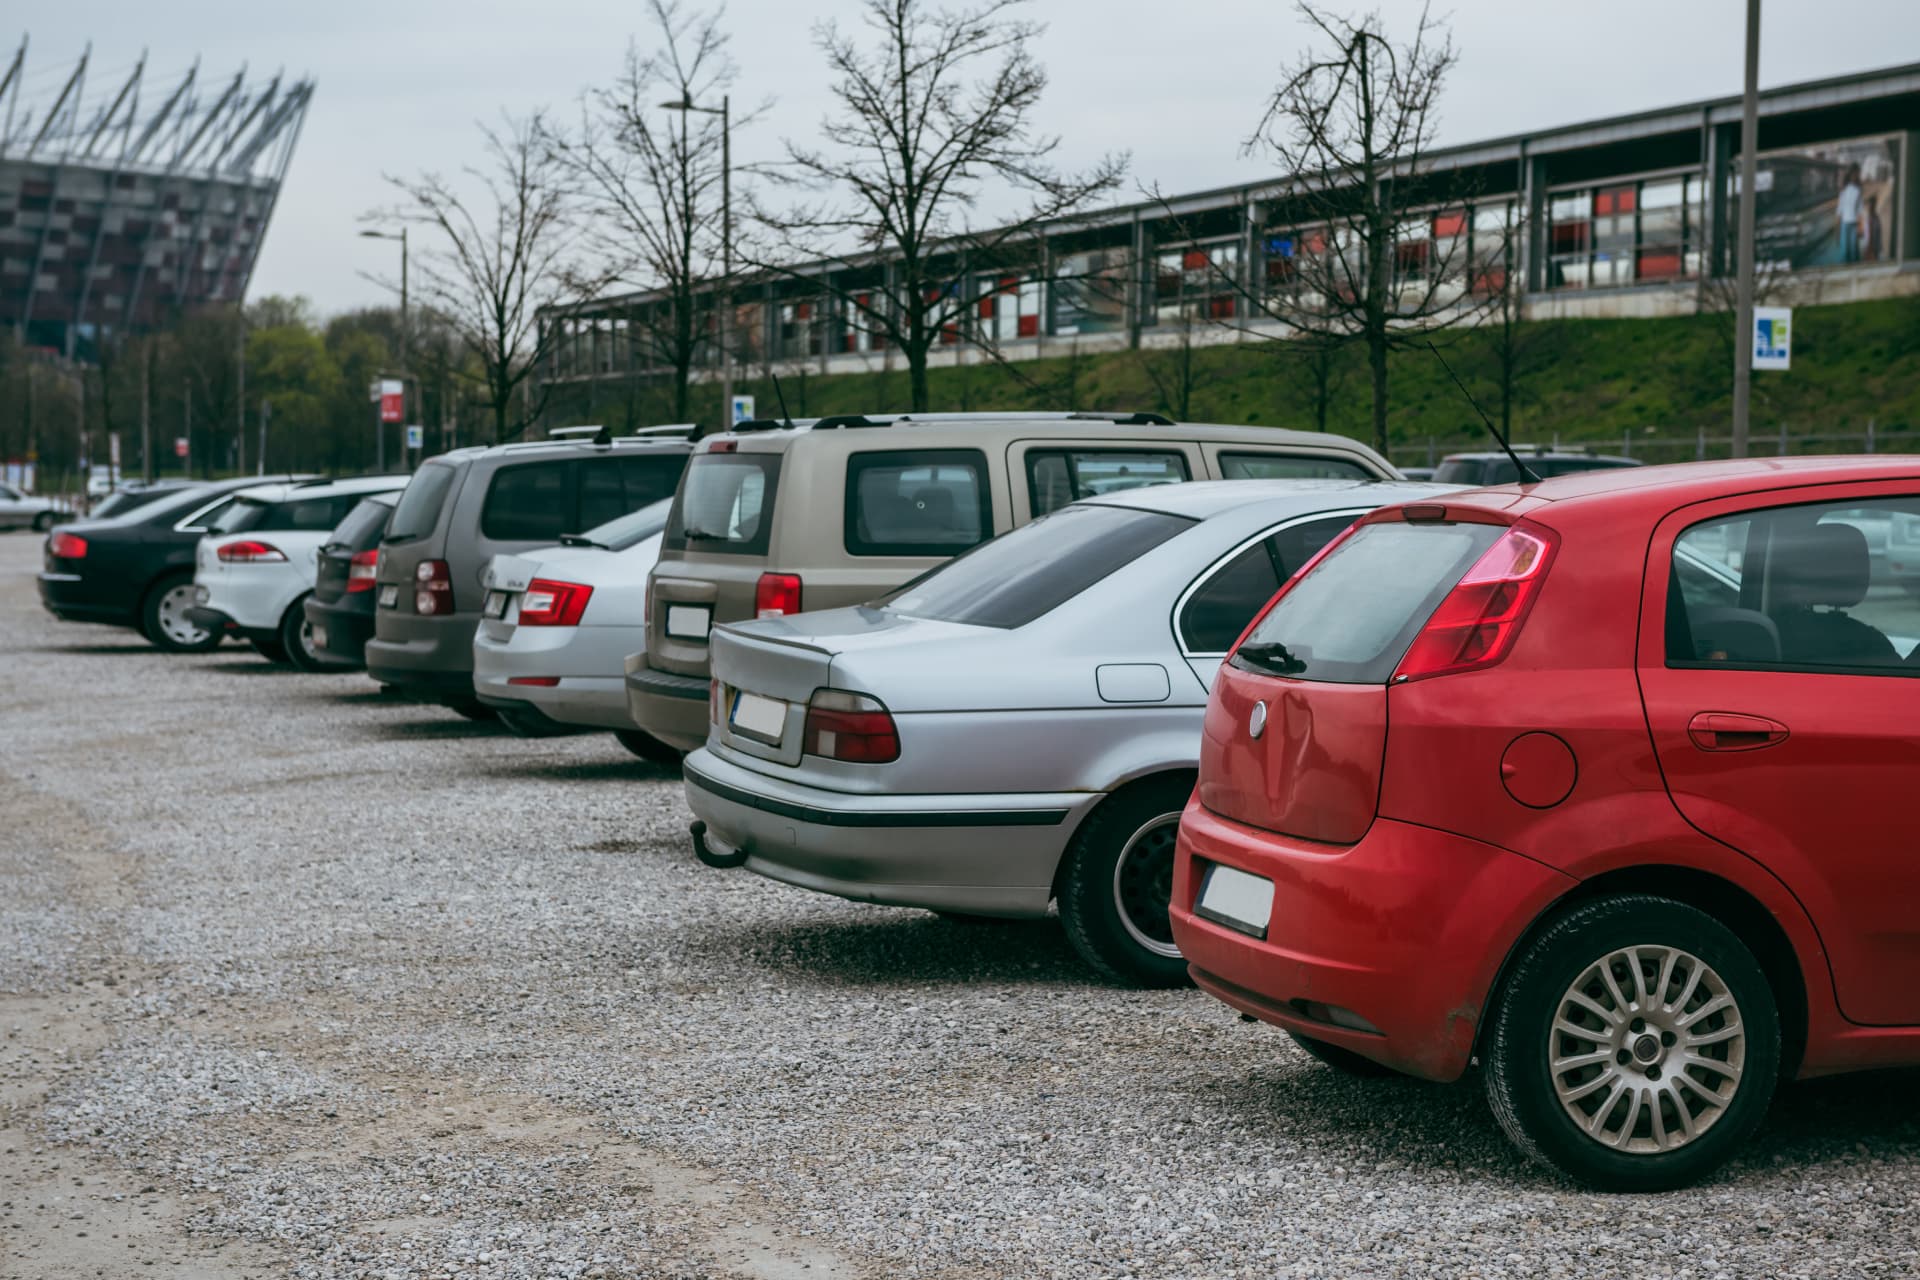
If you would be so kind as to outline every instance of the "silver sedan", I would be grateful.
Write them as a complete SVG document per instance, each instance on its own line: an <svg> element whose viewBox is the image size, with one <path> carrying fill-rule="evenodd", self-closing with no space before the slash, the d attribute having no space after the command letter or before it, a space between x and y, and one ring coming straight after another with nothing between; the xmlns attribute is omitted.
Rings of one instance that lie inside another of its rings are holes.
<svg viewBox="0 0 1920 1280"><path fill-rule="evenodd" d="M1173 847L1180 813L1194 784L1201 723L1210 684L1226 650L1287 577L1363 512L1455 488L1405 482L1230 481L1136 489L1081 501L979 547L873 605L734 624L714 631L709 741L685 761L696 853L710 866L739 866L777 880L853 899L965 915L1042 917L1055 899L1071 941L1090 964L1110 977L1151 985L1184 981L1185 969L1167 926Z"/></svg>

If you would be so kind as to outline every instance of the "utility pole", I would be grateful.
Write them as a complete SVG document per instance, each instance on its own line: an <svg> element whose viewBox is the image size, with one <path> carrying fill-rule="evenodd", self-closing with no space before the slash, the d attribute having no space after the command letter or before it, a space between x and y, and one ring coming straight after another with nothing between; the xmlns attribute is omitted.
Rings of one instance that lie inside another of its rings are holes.
<svg viewBox="0 0 1920 1280"><path fill-rule="evenodd" d="M187 440L188 447L187 456L181 459L183 476L190 474L194 452L192 446L192 407L191 384L190 380L184 384L183 395L183 407L184 411L182 437Z"/></svg>
<svg viewBox="0 0 1920 1280"><path fill-rule="evenodd" d="M719 292L720 310L718 332L722 358L722 382L723 402L721 425L723 430L730 430L733 424L733 370L731 336L732 227L730 189L731 168L730 153L730 95L723 95L721 108L702 107L693 103L689 96L660 105L665 109L682 112L682 157L687 156L687 113L695 112L720 116L722 129L722 278ZM692 213L690 208L686 215L691 221Z"/></svg>
<svg viewBox="0 0 1920 1280"><path fill-rule="evenodd" d="M398 241L401 247L399 338L399 360L402 385L402 404L401 421L403 425L411 419L407 409L407 389L410 381L409 348L410 329L409 322L409 261L408 228L404 225L398 234L366 229L359 233L360 237ZM384 426L376 414L377 469L384 471Z"/></svg>
<svg viewBox="0 0 1920 1280"><path fill-rule="evenodd" d="M150 381L152 361L152 339L143 339L141 343L140 388L140 421L142 468L144 481L151 483L155 480L156 472L152 448L150 405Z"/></svg>
<svg viewBox="0 0 1920 1280"><path fill-rule="evenodd" d="M262 398L259 409L259 443L256 474L262 476L266 474L265 468L267 449L268 426L271 412L270 400Z"/></svg>
<svg viewBox="0 0 1920 1280"><path fill-rule="evenodd" d="M1749 450L1749 417L1754 318L1755 232L1757 196L1757 92L1760 31L1760 0L1747 0L1744 91L1743 95L1736 291L1736 323L1731 452L1733 458L1745 458Z"/></svg>
<svg viewBox="0 0 1920 1280"><path fill-rule="evenodd" d="M245 444L247 420L245 411L246 387L245 377L246 373L245 351L246 333L246 320L243 308L236 304L236 447L235 465L237 474L245 475Z"/></svg>

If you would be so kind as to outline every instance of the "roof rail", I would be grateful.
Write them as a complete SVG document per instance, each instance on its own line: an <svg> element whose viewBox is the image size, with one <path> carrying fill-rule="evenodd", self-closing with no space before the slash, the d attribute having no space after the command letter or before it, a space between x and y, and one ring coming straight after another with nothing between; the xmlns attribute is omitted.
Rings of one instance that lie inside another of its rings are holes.
<svg viewBox="0 0 1920 1280"><path fill-rule="evenodd" d="M592 436L608 430L604 425L582 425L568 427L548 428L547 435L549 439L568 439L581 436Z"/></svg>
<svg viewBox="0 0 1920 1280"><path fill-rule="evenodd" d="M701 427L699 423L681 423L638 428L630 434L635 437L674 436L685 438L693 438L700 433Z"/></svg>
<svg viewBox="0 0 1920 1280"><path fill-rule="evenodd" d="M813 425L826 420L798 419L791 422L784 419L751 419L734 424L729 430L734 433L747 433L776 430L782 430L803 425Z"/></svg>

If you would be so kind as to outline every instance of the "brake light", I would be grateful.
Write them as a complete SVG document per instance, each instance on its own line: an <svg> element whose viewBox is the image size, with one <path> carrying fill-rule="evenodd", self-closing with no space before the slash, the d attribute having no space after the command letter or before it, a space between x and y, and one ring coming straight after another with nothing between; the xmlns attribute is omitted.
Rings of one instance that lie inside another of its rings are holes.
<svg viewBox="0 0 1920 1280"><path fill-rule="evenodd" d="M375 550L367 550L356 553L350 558L346 591L350 593L371 590L375 585L379 552Z"/></svg>
<svg viewBox="0 0 1920 1280"><path fill-rule="evenodd" d="M544 687L550 688L558 686L561 678L554 676L517 676L508 678L507 684L517 686Z"/></svg>
<svg viewBox="0 0 1920 1280"><path fill-rule="evenodd" d="M522 597L518 617L518 625L529 626L551 625L560 626L577 626L594 590L588 585L536 578L532 580Z"/></svg>
<svg viewBox="0 0 1920 1280"><path fill-rule="evenodd" d="M802 580L796 575L769 572L761 575L756 584L755 603L756 618L766 618L798 614L801 610Z"/></svg>
<svg viewBox="0 0 1920 1280"><path fill-rule="evenodd" d="M1500 662L1511 649L1520 628L1538 596L1558 539L1548 531L1514 527L1506 531L1468 570L1427 621L1396 670L1394 680L1400 682L1488 667Z"/></svg>
<svg viewBox="0 0 1920 1280"><path fill-rule="evenodd" d="M252 540L243 540L218 546L215 556L224 563L270 563L285 562L287 558L278 548L263 542Z"/></svg>
<svg viewBox="0 0 1920 1280"><path fill-rule="evenodd" d="M883 703L867 695L831 689L818 689L810 699L804 723L803 753L829 759L861 763L886 763L898 759L900 753L897 728L893 718Z"/></svg>
<svg viewBox="0 0 1920 1280"><path fill-rule="evenodd" d="M63 531L57 531L50 536L48 547L50 554L57 558L75 560L85 558L88 548L85 538Z"/></svg>
<svg viewBox="0 0 1920 1280"><path fill-rule="evenodd" d="M712 453L728 453L737 452L739 443L737 440L724 439L714 441L709 444L706 451Z"/></svg>
<svg viewBox="0 0 1920 1280"><path fill-rule="evenodd" d="M428 560L418 564L415 571L416 587L414 600L416 612L424 617L451 614L454 610L453 586L448 563L442 560Z"/></svg>

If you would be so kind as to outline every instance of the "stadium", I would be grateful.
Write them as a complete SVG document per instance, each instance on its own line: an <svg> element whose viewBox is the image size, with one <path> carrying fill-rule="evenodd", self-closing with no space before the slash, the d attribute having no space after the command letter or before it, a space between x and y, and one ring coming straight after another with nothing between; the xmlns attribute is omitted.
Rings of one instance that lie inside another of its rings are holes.
<svg viewBox="0 0 1920 1280"><path fill-rule="evenodd" d="M27 347L89 364L112 336L160 327L183 310L243 299L314 89L311 79L204 75L197 63L180 75L155 75L144 56L131 67L105 72L92 67L90 51L73 65L34 69L24 39L0 75L0 326L13 330Z"/></svg>

